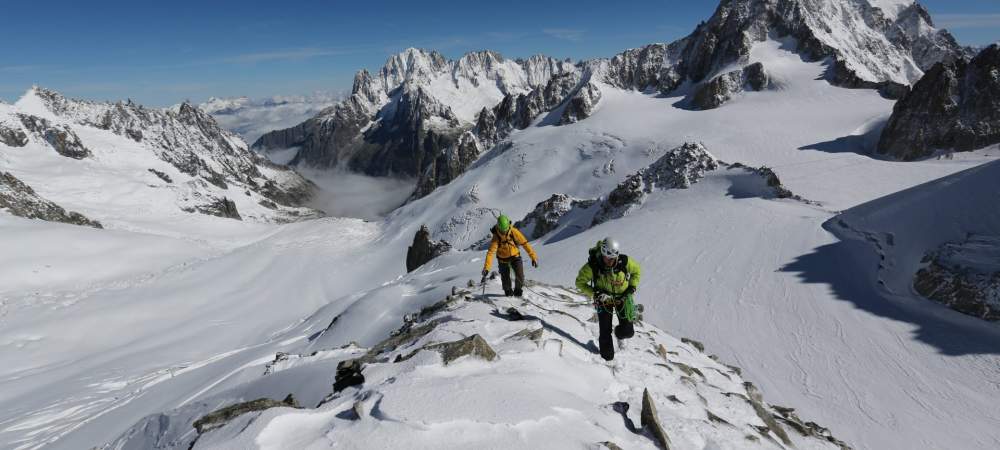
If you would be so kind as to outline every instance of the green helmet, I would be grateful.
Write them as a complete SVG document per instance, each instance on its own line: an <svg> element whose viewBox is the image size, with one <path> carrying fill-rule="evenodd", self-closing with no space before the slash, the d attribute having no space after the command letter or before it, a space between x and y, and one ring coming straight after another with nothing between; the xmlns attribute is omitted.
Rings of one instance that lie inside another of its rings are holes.
<svg viewBox="0 0 1000 450"><path fill-rule="evenodd" d="M508 216L502 214L498 217L497 224L497 228L499 232L504 233L508 232L511 226L510 220Z"/></svg>

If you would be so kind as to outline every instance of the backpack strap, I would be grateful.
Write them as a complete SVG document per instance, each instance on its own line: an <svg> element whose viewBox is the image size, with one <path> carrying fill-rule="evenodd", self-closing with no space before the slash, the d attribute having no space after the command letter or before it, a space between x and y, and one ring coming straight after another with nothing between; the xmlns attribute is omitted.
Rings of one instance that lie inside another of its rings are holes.
<svg viewBox="0 0 1000 450"><path fill-rule="evenodd" d="M627 255L623 254L620 254L617 263L615 267L616 272L619 271L625 273L627 279L631 277L628 271L628 264L629 260Z"/></svg>

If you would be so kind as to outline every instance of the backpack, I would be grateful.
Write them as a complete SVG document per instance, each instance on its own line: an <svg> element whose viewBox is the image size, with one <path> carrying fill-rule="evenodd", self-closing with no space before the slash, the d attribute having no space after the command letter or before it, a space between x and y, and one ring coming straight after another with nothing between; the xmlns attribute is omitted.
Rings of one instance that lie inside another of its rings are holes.
<svg viewBox="0 0 1000 450"><path fill-rule="evenodd" d="M493 238L494 236L498 240L499 244L507 244L516 246L518 245L514 238L513 233L509 232L505 235L501 235L495 224L490 230Z"/></svg>
<svg viewBox="0 0 1000 450"><path fill-rule="evenodd" d="M624 254L619 255L616 265L611 268L606 267L602 259L599 248L595 247L589 249L588 265L590 266L593 275L592 280L592 284L596 285L596 279L599 273L603 273L611 270L613 274L614 272L625 272L627 280L630 276L627 268L628 262L628 256Z"/></svg>

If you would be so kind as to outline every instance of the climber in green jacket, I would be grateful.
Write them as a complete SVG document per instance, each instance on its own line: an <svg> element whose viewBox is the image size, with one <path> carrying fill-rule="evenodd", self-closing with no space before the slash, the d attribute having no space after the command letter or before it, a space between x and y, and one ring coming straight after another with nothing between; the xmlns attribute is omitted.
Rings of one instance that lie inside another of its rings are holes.
<svg viewBox="0 0 1000 450"><path fill-rule="evenodd" d="M590 249L588 262L581 267L576 278L576 286L581 292L593 298L594 305L597 310L600 334L599 339L600 354L606 361L614 360L614 349L611 337L612 315L616 312L620 324L614 328L614 334L619 339L628 339L634 335L635 307L634 296L640 280L640 266L636 261L621 253L618 242L609 236L597 243L595 247Z"/></svg>

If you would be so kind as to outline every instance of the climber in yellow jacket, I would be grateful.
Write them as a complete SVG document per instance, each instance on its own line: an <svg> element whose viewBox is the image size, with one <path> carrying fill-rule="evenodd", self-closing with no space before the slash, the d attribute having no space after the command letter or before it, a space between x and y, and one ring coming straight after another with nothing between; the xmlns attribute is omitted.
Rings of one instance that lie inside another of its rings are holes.
<svg viewBox="0 0 1000 450"><path fill-rule="evenodd" d="M523 263L518 246L523 247L530 257L532 266L538 268L538 257L524 236L518 229L511 225L510 219L505 215L500 215L496 225L491 230L492 238L482 272L484 277L489 273L494 255L496 256L499 264L499 270L505 295L521 297L523 295L524 277ZM513 290L511 287L510 272L512 268L516 278Z"/></svg>
<svg viewBox="0 0 1000 450"><path fill-rule="evenodd" d="M611 338L613 315L617 314L620 324L613 329L617 339L622 340L630 338L634 335L633 323L636 319L636 308L633 296L639 284L641 273L639 264L633 259L621 253L618 242L609 236L597 243L595 247L590 249L588 261L580 268L576 281L577 288L586 295L592 297L597 312L599 327L599 345L601 357L609 361L614 359L614 349Z"/></svg>

